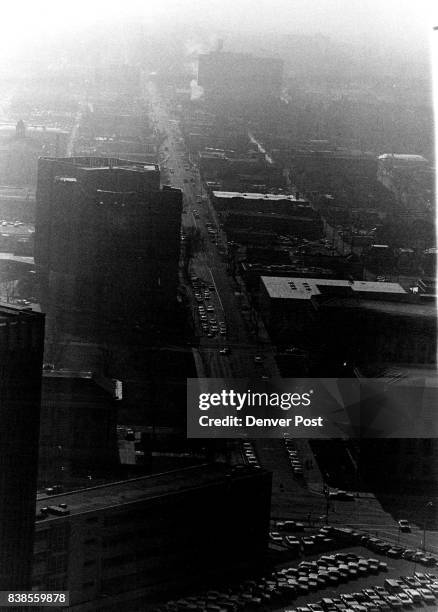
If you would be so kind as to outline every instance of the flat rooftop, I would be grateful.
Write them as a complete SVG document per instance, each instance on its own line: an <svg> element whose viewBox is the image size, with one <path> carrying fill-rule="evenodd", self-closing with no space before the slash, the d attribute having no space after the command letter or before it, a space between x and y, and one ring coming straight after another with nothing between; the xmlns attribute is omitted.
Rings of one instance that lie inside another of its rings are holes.
<svg viewBox="0 0 438 612"><path fill-rule="evenodd" d="M261 280L270 298L277 299L309 300L313 297L318 296L323 294L324 288L331 287L335 290L341 288L345 288L346 292L351 292L351 296L363 297L367 295L372 299L383 294L390 295L407 295L405 290L398 283L394 283L363 281L352 281L336 279L316 278L278 277L272 277L262 276Z"/></svg>
<svg viewBox="0 0 438 612"><path fill-rule="evenodd" d="M0 325L11 323L13 323L20 319L34 319L42 317L41 313L35 311L28 307L15 306L9 304L5 304L0 302Z"/></svg>
<svg viewBox="0 0 438 612"><path fill-rule="evenodd" d="M159 172L159 165L150 162L144 163L133 160L108 157L80 156L74 157L50 158L43 158L50 161L59 162L80 167L86 170L117 169L128 169L133 171L146 172Z"/></svg>
<svg viewBox="0 0 438 612"><path fill-rule="evenodd" d="M15 255L9 252L0 252L0 263L9 262L14 262L22 264L26 264L33 267L35 264L34 257L30 256L23 256Z"/></svg>
<svg viewBox="0 0 438 612"><path fill-rule="evenodd" d="M173 471L132 479L56 495L38 495L36 511L38 515L42 508L66 504L71 516L75 515L103 510L160 497L206 486L228 482L230 477L230 467L223 464L203 464ZM243 469L233 472L233 477L238 478L260 474L260 470ZM51 520L56 520L60 517L50 514L45 518L39 520L38 524Z"/></svg>
<svg viewBox="0 0 438 612"><path fill-rule="evenodd" d="M414 154L390 154L386 153L388 154L383 154L378 157L379 160L383 160L403 162L412 163L410 162L423 163L427 163L427 159L420 155Z"/></svg>
<svg viewBox="0 0 438 612"><path fill-rule="evenodd" d="M10 186L0 186L0 199L5 200L24 200L35 201L35 189L31 188L27 188Z"/></svg>
<svg viewBox="0 0 438 612"><path fill-rule="evenodd" d="M248 193L237 192L223 191L212 191L215 198L222 199L226 199L239 198L249 200L285 201L305 203L309 201L301 198L296 199L295 195L287 194L282 194Z"/></svg>

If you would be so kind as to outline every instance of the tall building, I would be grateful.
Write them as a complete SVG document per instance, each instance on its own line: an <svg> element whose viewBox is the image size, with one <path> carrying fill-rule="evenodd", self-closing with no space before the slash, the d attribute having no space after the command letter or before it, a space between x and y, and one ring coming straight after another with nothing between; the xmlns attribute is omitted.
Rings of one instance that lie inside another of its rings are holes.
<svg viewBox="0 0 438 612"><path fill-rule="evenodd" d="M43 284L43 301L50 326L88 338L98 335L106 339L109 332L125 333L126 329L149 330L159 329L163 317L171 317L177 296L182 200L181 191L167 187L160 188L160 173L157 165L109 158L75 157L62 159L44 158L39 159L37 194L35 261Z"/></svg>
<svg viewBox="0 0 438 612"><path fill-rule="evenodd" d="M144 605L168 599L170 593L177 593L190 588L199 588L199 583L235 575L240 570L262 564L267 550L270 513L271 476L269 472L248 467L231 468L223 463L195 466L160 474L39 498L37 506L33 586L40 589L64 589L70 591L70 604L74 610L101 610L144 609Z"/></svg>
<svg viewBox="0 0 438 612"><path fill-rule="evenodd" d="M119 381L98 376L88 371L44 370L42 384L40 439L39 448L39 486L49 487L55 484L63 486L74 476L95 473L101 474L114 473L119 464L117 441L117 404L122 398L122 385Z"/></svg>
<svg viewBox="0 0 438 612"><path fill-rule="evenodd" d="M16 590L30 588L36 493L42 362L44 337L44 315L29 310L0 305L0 513L0 590Z"/></svg>
<svg viewBox="0 0 438 612"><path fill-rule="evenodd" d="M231 99L249 99L253 100L266 99L279 96L282 84L283 72L283 60L276 58L256 57L249 54L215 51L208 54L199 55L198 72L198 83L204 90L208 97Z"/></svg>

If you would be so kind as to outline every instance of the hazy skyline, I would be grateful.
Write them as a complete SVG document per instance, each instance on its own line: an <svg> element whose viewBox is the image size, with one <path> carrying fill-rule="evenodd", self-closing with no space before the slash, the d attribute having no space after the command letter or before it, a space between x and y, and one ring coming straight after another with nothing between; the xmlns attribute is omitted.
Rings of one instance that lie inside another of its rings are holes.
<svg viewBox="0 0 438 612"><path fill-rule="evenodd" d="M243 33L276 32L280 34L322 34L340 42L353 43L363 47L377 46L382 50L396 50L402 55L421 56L427 49L433 25L438 24L436 3L431 0L300 0L164 0L158 2L148 2L133 0L123 3L112 0L77 1L70 5L49 0L41 0L37 3L28 2L2 7L2 22L0 26L0 48L3 58L22 54L35 43L58 42L64 36L78 34L84 29L126 22L147 24L156 33L161 30L165 33L175 28L188 33L200 27L213 35L239 31Z"/></svg>

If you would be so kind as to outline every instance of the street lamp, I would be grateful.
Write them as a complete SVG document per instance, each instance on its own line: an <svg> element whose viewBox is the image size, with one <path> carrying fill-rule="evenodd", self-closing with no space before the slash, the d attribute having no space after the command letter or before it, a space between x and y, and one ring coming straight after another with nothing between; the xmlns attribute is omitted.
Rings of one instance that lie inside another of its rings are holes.
<svg viewBox="0 0 438 612"><path fill-rule="evenodd" d="M330 498L330 492L328 486L324 483L323 489L323 493L325 497L326 501L325 518L325 523L327 526L329 522L329 518Z"/></svg>
<svg viewBox="0 0 438 612"><path fill-rule="evenodd" d="M427 510L429 507L433 507L433 502L429 501L430 502L427 502L424 508L423 527L423 544L422 549L425 553L426 549L426 528Z"/></svg>

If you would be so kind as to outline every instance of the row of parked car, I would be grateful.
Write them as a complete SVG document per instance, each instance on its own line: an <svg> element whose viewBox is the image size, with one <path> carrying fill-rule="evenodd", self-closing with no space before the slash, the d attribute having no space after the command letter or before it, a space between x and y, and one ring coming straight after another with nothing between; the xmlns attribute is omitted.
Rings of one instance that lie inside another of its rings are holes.
<svg viewBox="0 0 438 612"><path fill-rule="evenodd" d="M338 546L334 538L333 538L322 528L317 534L301 536L287 534L283 534L278 531L271 531L269 535L271 541L277 544L281 544L285 546L296 556L303 554L312 554L333 549ZM295 532L302 525L304 531L304 524L296 523L297 526Z"/></svg>
<svg viewBox="0 0 438 612"><path fill-rule="evenodd" d="M294 475L298 478L302 478L304 473L302 461L300 460L299 453L296 447L292 438L284 437L284 442L289 459L290 464Z"/></svg>
<svg viewBox="0 0 438 612"><path fill-rule="evenodd" d="M407 548L394 544L389 543L377 537L374 537L368 533L357 531L350 528L344 528L328 527L331 533L346 544L359 545L364 546L370 550L392 558L403 558L417 563L427 567L434 567L438 565L438 560L434 555L421 551Z"/></svg>
<svg viewBox="0 0 438 612"><path fill-rule="evenodd" d="M365 532L360 532L347 527L340 527L327 525L319 529L318 533L299 537L281 532L304 532L304 524L294 521L277 521L275 525L276 530L270 532L270 539L277 544L281 544L291 549L296 555L316 553L350 545L358 545L363 546L374 552L392 558L402 558L417 563L426 567L438 566L438 560L435 556L425 552L407 548L386 542Z"/></svg>
<svg viewBox="0 0 438 612"><path fill-rule="evenodd" d="M242 448L245 460L249 465L253 467L259 468L261 467L254 447L253 443L249 441L242 442Z"/></svg>
<svg viewBox="0 0 438 612"><path fill-rule="evenodd" d="M436 606L438 595L438 581L436 575L416 573L412 576L402 576L398 579L386 579L383 586L378 584L372 588L365 588L358 592L341 594L335 598L322 598L318 603L311 603L286 612L382 612L404 608L421 608L425 605L430 606Z"/></svg>
<svg viewBox="0 0 438 612"><path fill-rule="evenodd" d="M387 569L386 564L374 559L366 559L352 553L338 553L337 555L321 556L318 560L310 562L303 561L296 567L288 567L276 570L265 576L250 580L246 580L235 586L219 591L211 591L175 601L169 602L157 612L237 612L244 609L253 608L271 603L279 605L285 605L292 600L298 597L308 595L311 591L333 587L363 575L376 574Z"/></svg>

